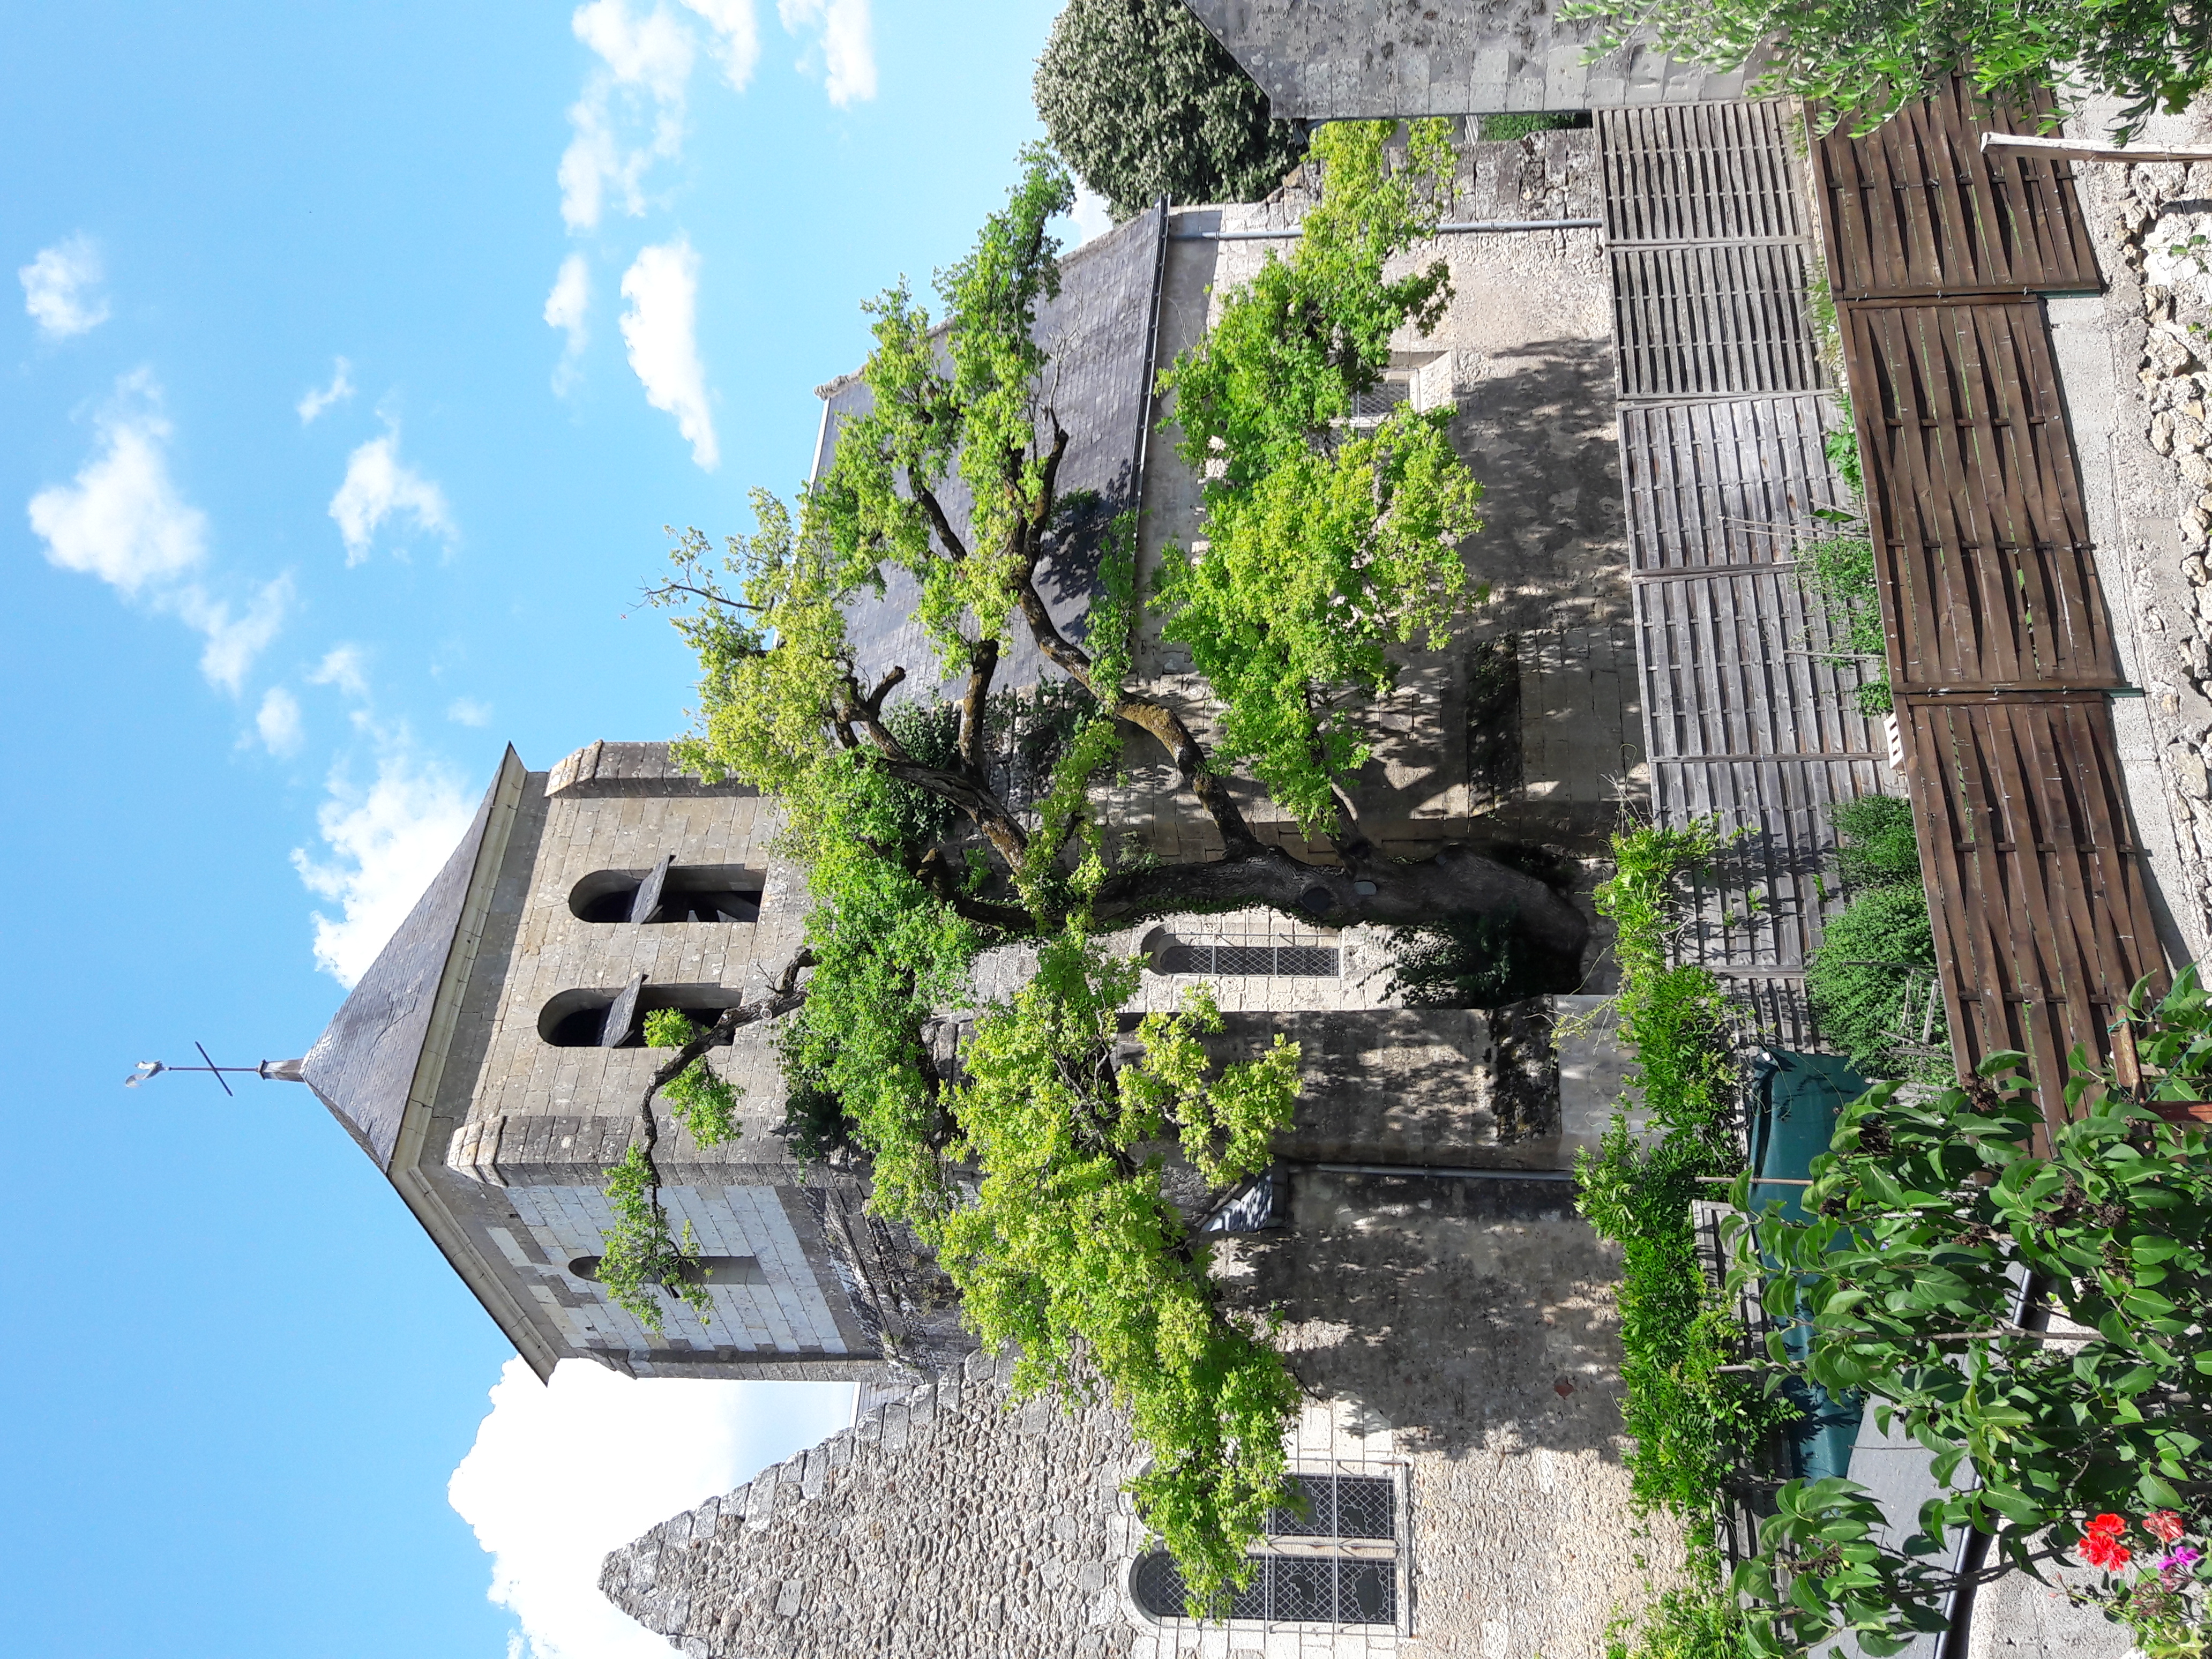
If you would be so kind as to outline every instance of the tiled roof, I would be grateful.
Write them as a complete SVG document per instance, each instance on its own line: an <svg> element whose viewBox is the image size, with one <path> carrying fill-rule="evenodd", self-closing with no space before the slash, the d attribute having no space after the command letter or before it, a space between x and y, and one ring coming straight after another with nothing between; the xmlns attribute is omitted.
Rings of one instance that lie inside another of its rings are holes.
<svg viewBox="0 0 2212 1659"><path fill-rule="evenodd" d="M500 784L498 775L453 854L339 1009L304 1061L304 1078L316 1095L382 1171L389 1172L409 1095Z"/></svg>
<svg viewBox="0 0 2212 1659"><path fill-rule="evenodd" d="M1150 404L1153 311L1166 228L1164 214L1157 210L1139 216L1064 258L1060 295L1040 308L1034 334L1050 356L1042 394L1071 439L1057 481L1061 495L1095 490L1105 508L1091 521L1101 529L1115 513L1138 506L1138 468ZM849 609L848 623L862 679L872 681L896 664L908 669L908 684L920 692L935 683L934 658L921 628L912 620L917 586L903 572L889 571L883 598L866 597ZM1049 555L1038 569L1038 586L1056 622L1080 638L1083 617L1097 588L1095 534L1064 554ZM817 478L827 471L840 420L869 407L869 389L857 375L847 375L820 389L827 409L814 469ZM995 684L1002 689L1033 685L1044 675L1046 664L1018 625L1012 647L1002 657ZM939 498L957 533L967 533L969 498L956 476L948 478Z"/></svg>

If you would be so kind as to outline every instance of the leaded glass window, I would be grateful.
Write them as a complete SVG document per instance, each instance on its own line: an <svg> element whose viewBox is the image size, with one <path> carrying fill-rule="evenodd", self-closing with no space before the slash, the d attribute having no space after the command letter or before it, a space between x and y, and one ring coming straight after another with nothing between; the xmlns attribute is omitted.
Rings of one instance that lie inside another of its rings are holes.
<svg viewBox="0 0 2212 1659"><path fill-rule="evenodd" d="M1250 1583L1235 1596L1228 1615L1231 1620L1341 1626L1394 1626L1399 1614L1395 1482L1392 1479L1307 1473L1291 1476L1303 1503L1271 1510L1265 1523L1266 1543L1254 1553L1255 1569ZM1130 1587L1141 1609L1157 1620L1187 1618L1186 1583L1169 1553L1157 1550L1139 1558L1133 1570Z"/></svg>

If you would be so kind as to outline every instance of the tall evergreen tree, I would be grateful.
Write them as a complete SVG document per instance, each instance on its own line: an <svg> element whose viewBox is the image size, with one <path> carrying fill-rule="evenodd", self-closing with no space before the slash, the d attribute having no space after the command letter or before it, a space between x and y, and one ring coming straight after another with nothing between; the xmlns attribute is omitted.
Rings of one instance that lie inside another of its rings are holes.
<svg viewBox="0 0 2212 1659"><path fill-rule="evenodd" d="M1117 221L1143 210L1164 193L1177 203L1254 200L1270 191L1304 152L1307 140L1297 124L1272 118L1268 98L1180 0L1071 0L1055 23L1034 78L1034 101L1054 146L1084 182L1108 200Z"/></svg>

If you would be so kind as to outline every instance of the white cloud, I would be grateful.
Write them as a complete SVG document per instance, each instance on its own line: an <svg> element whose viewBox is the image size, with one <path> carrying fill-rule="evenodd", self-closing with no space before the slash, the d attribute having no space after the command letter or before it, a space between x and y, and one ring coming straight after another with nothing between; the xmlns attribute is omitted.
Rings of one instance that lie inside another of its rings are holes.
<svg viewBox="0 0 2212 1659"><path fill-rule="evenodd" d="M396 428L361 446L351 453L344 478L329 506L329 514L340 529L347 550L346 562L349 568L367 559L377 529L387 518L398 514L411 517L421 530L443 536L450 544L455 532L447 501L441 489L399 460L398 454L398 434Z"/></svg>
<svg viewBox="0 0 2212 1659"><path fill-rule="evenodd" d="M481 728L489 724L493 713L491 706L479 700L465 696L454 700L447 708L447 717L450 721L470 727Z"/></svg>
<svg viewBox="0 0 2212 1659"><path fill-rule="evenodd" d="M336 686L342 693L357 700L366 699L369 692L365 673L365 655L360 647L346 643L329 651L316 669L306 676L310 684Z"/></svg>
<svg viewBox="0 0 2212 1659"><path fill-rule="evenodd" d="M753 0L683 0L684 5L709 23L719 40L726 82L735 90L743 92L749 84L758 60L760 47Z"/></svg>
<svg viewBox="0 0 2212 1659"><path fill-rule="evenodd" d="M680 100L693 66L695 46L689 32L659 3L642 18L631 14L624 0L592 0L572 14L572 27L577 38L601 59L617 83L642 88L660 101Z"/></svg>
<svg viewBox="0 0 2212 1659"><path fill-rule="evenodd" d="M1077 245L1085 243L1113 228L1113 222L1107 200L1079 182L1074 202L1068 216L1073 227Z"/></svg>
<svg viewBox="0 0 2212 1659"><path fill-rule="evenodd" d="M271 687L264 696L255 720L261 742L273 756L283 757L296 753L305 739L301 708L295 696L283 687Z"/></svg>
<svg viewBox="0 0 2212 1659"><path fill-rule="evenodd" d="M696 348L696 323L698 256L681 234L673 242L644 247L621 282L621 293L629 305L619 321L631 365L644 386L649 404L675 415L681 434L691 443L694 462L709 472L719 465L719 447L711 416L703 368Z"/></svg>
<svg viewBox="0 0 2212 1659"><path fill-rule="evenodd" d="M331 406L351 398L356 391L349 377L350 363L343 356L334 358L334 374L330 385L324 388L310 388L295 406L302 425L310 424Z"/></svg>
<svg viewBox="0 0 2212 1659"><path fill-rule="evenodd" d="M74 484L52 486L34 495L27 506L31 526L46 543L46 557L58 566L95 575L130 596L198 566L206 554L206 515L183 501L168 473L166 447L173 428L160 410L160 389L143 369L118 381L116 404L98 420L101 448L76 475Z"/></svg>
<svg viewBox="0 0 2212 1659"><path fill-rule="evenodd" d="M18 275L26 293L26 312L48 337L58 339L87 332L106 320L111 313L106 297L95 292L105 274L97 245L81 232L40 252L31 263L19 269Z"/></svg>
<svg viewBox="0 0 2212 1659"><path fill-rule="evenodd" d="M851 1385L629 1379L580 1359L562 1361L545 1386L518 1359L507 1362L474 1446L451 1478L448 1499L494 1558L490 1599L515 1613L523 1639L510 1652L532 1659L667 1659L668 1644L620 1613L597 1589L602 1557L664 1519L733 1487L847 1425L851 1413Z"/></svg>
<svg viewBox="0 0 2212 1659"><path fill-rule="evenodd" d="M558 168L563 220L572 231L592 230L599 223L611 185L624 212L635 217L645 212L644 175L656 161L679 156L684 139L684 91L693 66L695 46L691 33L660 3L641 17L630 12L624 0L594 0L572 14L572 30L600 61L568 113L574 133Z"/></svg>
<svg viewBox="0 0 2212 1659"><path fill-rule="evenodd" d="M873 54L870 0L778 0L778 15L787 31L797 34L805 28L818 28L826 93L830 101L841 108L874 98L877 88L877 71Z"/></svg>
<svg viewBox="0 0 2212 1659"><path fill-rule="evenodd" d="M331 775L329 798L318 814L319 829L331 856L326 863L310 858L305 848L294 850L292 860L307 890L338 906L337 917L315 911L313 950L318 966L349 988L363 974L455 848L472 818L475 804L459 777L441 763L415 757L403 736L380 760L374 785L360 789L342 769Z"/></svg>
<svg viewBox="0 0 2212 1659"><path fill-rule="evenodd" d="M564 393L574 380L578 363L587 340L587 316L589 306L589 276L587 262L580 253L572 253L563 260L542 313L547 325L565 332L566 339L562 357L552 378L556 393Z"/></svg>
<svg viewBox="0 0 2212 1659"><path fill-rule="evenodd" d="M158 613L173 616L207 638L200 668L209 681L237 696L251 665L280 631L295 590L289 574L265 583L240 613L187 576L205 562L208 536L207 515L185 501L169 474L166 446L173 429L160 409L161 390L143 368L118 380L115 401L99 418L100 447L70 484L51 486L31 497L27 515L52 564L99 577L128 599L141 599Z"/></svg>
<svg viewBox="0 0 2212 1659"><path fill-rule="evenodd" d="M240 614L234 618L228 602L210 599L196 585L179 589L169 604L182 621L208 636L201 661L202 672L210 681L238 696L248 669L278 634L295 590L289 574L265 584Z"/></svg>

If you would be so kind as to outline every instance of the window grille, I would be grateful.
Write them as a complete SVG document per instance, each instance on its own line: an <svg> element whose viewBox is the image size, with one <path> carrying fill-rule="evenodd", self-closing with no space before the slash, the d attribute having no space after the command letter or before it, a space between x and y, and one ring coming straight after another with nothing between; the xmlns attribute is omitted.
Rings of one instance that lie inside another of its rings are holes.
<svg viewBox="0 0 2212 1659"><path fill-rule="evenodd" d="M1203 941L1168 945L1158 953L1158 971L1167 974L1189 974L1335 977L1340 972L1338 951L1334 948L1297 945L1265 945Z"/></svg>
<svg viewBox="0 0 2212 1659"><path fill-rule="evenodd" d="M1253 1578L1233 1599L1227 1617L1234 1620L1355 1626L1394 1626L1397 1622L1398 1589L1395 1540L1395 1483L1388 1478L1297 1474L1291 1479L1304 1501L1303 1507L1272 1510L1264 1525L1269 1546L1255 1553ZM1156 1550L1139 1558L1132 1571L1131 1589L1141 1609L1156 1620L1187 1618L1187 1586L1171 1556Z"/></svg>
<svg viewBox="0 0 2212 1659"><path fill-rule="evenodd" d="M1395 1538L1395 1483L1387 1478L1298 1474L1291 1481L1305 1501L1304 1509L1276 1508L1269 1511L1264 1529L1270 1537L1331 1538L1361 1540L1390 1540Z"/></svg>
<svg viewBox="0 0 2212 1659"><path fill-rule="evenodd" d="M1371 388L1352 394L1350 415L1354 421L1378 421L1388 418L1396 409L1410 402L1411 386L1407 380L1386 379Z"/></svg>

